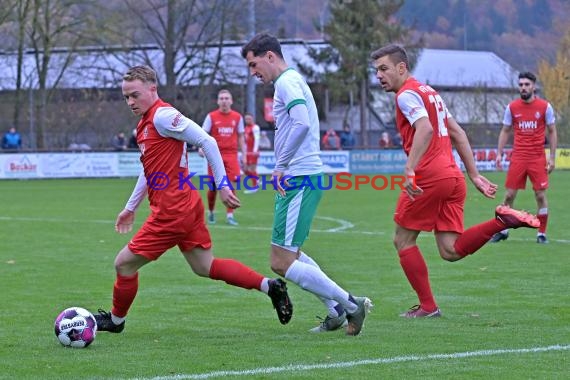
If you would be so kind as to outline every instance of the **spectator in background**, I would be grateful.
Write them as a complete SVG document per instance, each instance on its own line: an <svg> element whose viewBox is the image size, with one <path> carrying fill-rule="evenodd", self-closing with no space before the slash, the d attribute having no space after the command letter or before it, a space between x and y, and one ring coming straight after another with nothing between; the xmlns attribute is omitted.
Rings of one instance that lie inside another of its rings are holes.
<svg viewBox="0 0 570 380"><path fill-rule="evenodd" d="M379 140L379 146L381 149L385 149L394 147L393 143L388 132L382 132L381 136Z"/></svg>
<svg viewBox="0 0 570 380"><path fill-rule="evenodd" d="M128 147L130 149L138 149L137 137L137 133L136 129L137 128L133 129L132 134L129 140Z"/></svg>
<svg viewBox="0 0 570 380"><path fill-rule="evenodd" d="M396 134L393 139L393 146L396 147L401 148L402 146L402 140L400 132L396 133Z"/></svg>
<svg viewBox="0 0 570 380"><path fill-rule="evenodd" d="M68 145L68 150L73 151L90 151L91 149L91 148L88 144L84 143L72 143Z"/></svg>
<svg viewBox="0 0 570 380"><path fill-rule="evenodd" d="M252 178L252 188L244 190L244 194L251 194L257 192L259 188L257 182L258 175L257 170L257 166L259 154L260 127L255 122L253 115L250 113L245 113L244 118L245 125L244 130L244 134L246 149L246 156L243 160L243 170L245 175Z"/></svg>
<svg viewBox="0 0 570 380"><path fill-rule="evenodd" d="M350 125L346 124L345 124L341 133L340 138L341 148L346 150L350 150L354 148L355 142L355 138L351 130Z"/></svg>
<svg viewBox="0 0 570 380"><path fill-rule="evenodd" d="M2 147L3 149L12 150L17 150L21 149L21 147L22 143L20 134L17 132L15 127L11 127L8 132L6 132L2 139Z"/></svg>
<svg viewBox="0 0 570 380"><path fill-rule="evenodd" d="M338 135L334 130L335 129L330 128L325 134L322 139L322 141L323 149L328 150L340 150L341 148L340 143L340 139Z"/></svg>
<svg viewBox="0 0 570 380"><path fill-rule="evenodd" d="M272 148L272 144L270 139L267 134L267 131L262 130L260 133L260 137L259 146L260 150L271 150Z"/></svg>
<svg viewBox="0 0 570 380"><path fill-rule="evenodd" d="M119 132L114 136L113 137L111 141L111 144L114 150L119 151L125 150L127 148L125 136L123 132Z"/></svg>

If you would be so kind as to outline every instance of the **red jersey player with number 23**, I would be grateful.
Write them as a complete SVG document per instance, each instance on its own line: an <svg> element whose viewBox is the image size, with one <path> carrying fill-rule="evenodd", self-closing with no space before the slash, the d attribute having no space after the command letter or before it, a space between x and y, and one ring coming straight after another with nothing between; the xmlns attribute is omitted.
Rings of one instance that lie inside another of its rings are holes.
<svg viewBox="0 0 570 380"><path fill-rule="evenodd" d="M539 222L535 216L501 205L496 207L494 218L465 230L463 228L463 213L466 194L466 185L463 175L455 163L452 153L452 145L455 147L465 166L468 176L477 189L488 198L494 198L497 186L478 173L467 136L451 115L440 95L431 87L421 83L411 76L407 53L401 46L392 44L374 51L371 55L377 78L385 91L396 93L396 124L402 138L403 147L407 157L404 188L397 202L394 218L396 225L394 241L404 273L417 295L419 303L400 315L405 318L440 317L441 313L431 290L427 266L416 241L420 231L434 231L440 256L446 261L456 261L474 253L488 241L493 234L505 228L531 227L537 229Z"/></svg>

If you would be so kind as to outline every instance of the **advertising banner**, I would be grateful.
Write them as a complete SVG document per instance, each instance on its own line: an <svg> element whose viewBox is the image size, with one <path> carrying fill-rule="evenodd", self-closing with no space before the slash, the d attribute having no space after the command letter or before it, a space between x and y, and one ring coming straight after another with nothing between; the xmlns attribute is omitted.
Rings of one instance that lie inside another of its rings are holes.
<svg viewBox="0 0 570 380"><path fill-rule="evenodd" d="M321 159L323 163L323 172L328 174L332 173L349 172L350 157L348 151L321 151ZM259 175L267 175L272 174L275 164L274 151L261 151L258 161L257 171Z"/></svg>
<svg viewBox="0 0 570 380"><path fill-rule="evenodd" d="M18 153L0 154L0 179L63 178L104 177L135 177L139 175L142 169L139 152L80 152L76 153ZM328 151L321 152L324 173L330 174L346 172L357 174L371 174L402 173L407 159L403 150L398 149L378 150ZM495 171L496 148L475 148L473 152L476 165L479 171ZM208 166L206 159L199 156L197 152L189 152L188 157L189 171L199 176L206 175ZM275 165L274 151L261 151L257 169L259 175L268 175L272 173ZM570 149L558 149L556 153L556 169L570 169ZM502 166L504 171L508 171L512 149L506 149L502 158ZM465 168L456 151L452 151L461 171ZM546 149L545 154L550 154Z"/></svg>
<svg viewBox="0 0 570 380"><path fill-rule="evenodd" d="M473 151L473 155L477 169L480 171L496 171L496 166L497 148L474 148ZM504 149L502 158L501 162L503 171L507 171L509 167L510 163L510 158L512 153L512 149ZM455 150L453 151L455 159L462 171L464 171L465 167L458 154Z"/></svg>
<svg viewBox="0 0 570 380"><path fill-rule="evenodd" d="M39 154L31 153L29 154L12 154L0 155L0 162L1 166L0 173L1 178L37 178L40 176L39 163Z"/></svg>
<svg viewBox="0 0 570 380"><path fill-rule="evenodd" d="M555 164L556 169L570 169L570 149L566 149L562 148L564 149L557 149L556 153ZM549 155L549 149L546 150L547 158Z"/></svg>
<svg viewBox="0 0 570 380"><path fill-rule="evenodd" d="M387 149L385 150L354 150L350 152L350 172L356 174L367 174L390 173L399 173L403 172L404 166L407 158L403 150L399 149Z"/></svg>

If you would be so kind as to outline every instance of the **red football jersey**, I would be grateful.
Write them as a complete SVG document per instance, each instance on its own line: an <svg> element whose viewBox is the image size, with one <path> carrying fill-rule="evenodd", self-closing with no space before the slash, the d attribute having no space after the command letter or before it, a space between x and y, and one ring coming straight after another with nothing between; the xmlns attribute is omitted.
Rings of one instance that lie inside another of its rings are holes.
<svg viewBox="0 0 570 380"><path fill-rule="evenodd" d="M531 160L544 157L545 153L544 147L545 141L545 135L547 123L546 118L549 103L543 99L535 98L532 102L528 103L519 98L511 102L507 107L503 124L512 126L514 133L514 138L513 149L511 159L522 159Z"/></svg>
<svg viewBox="0 0 570 380"><path fill-rule="evenodd" d="M237 153L238 149L238 133L244 133L244 123L241 114L236 111L232 110L228 113L223 113L219 110L214 111L209 113L205 122L205 130L215 139L222 154L227 153Z"/></svg>
<svg viewBox="0 0 570 380"><path fill-rule="evenodd" d="M251 125L246 125L244 134L246 146L246 150L248 153L253 152L257 152L259 143L260 133L260 127L256 124ZM255 143L257 138L257 144Z"/></svg>
<svg viewBox="0 0 570 380"><path fill-rule="evenodd" d="M198 192L185 185L179 181L180 176L187 177L188 173L186 142L162 136L158 133L155 123L155 114L160 107L173 107L159 99L153 105L142 117L137 126L137 142L141 151L141 160L146 179L151 211L159 218L172 218L188 213L200 196ZM157 122L170 124L175 127L182 116L179 112L170 120L161 120Z"/></svg>
<svg viewBox="0 0 570 380"><path fill-rule="evenodd" d="M453 157L451 140L448 135L447 125L448 111L440 95L432 88L419 82L415 78L411 77L406 80L403 86L396 94L396 121L397 127L402 137L402 143L405 152L408 156L412 146L415 130L409 120L415 121L422 116L427 116L433 128L433 135L428 148L420 160L415 170L417 183L436 181L443 178L458 177L463 176Z"/></svg>

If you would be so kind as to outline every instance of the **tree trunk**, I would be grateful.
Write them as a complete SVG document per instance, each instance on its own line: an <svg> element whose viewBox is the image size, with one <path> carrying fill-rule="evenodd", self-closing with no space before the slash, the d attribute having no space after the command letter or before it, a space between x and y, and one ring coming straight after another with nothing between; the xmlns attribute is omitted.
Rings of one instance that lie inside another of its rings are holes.
<svg viewBox="0 0 570 380"><path fill-rule="evenodd" d="M361 140L360 144L362 148L369 148L368 121L368 110L367 81L363 79L360 84L359 102L360 104L360 122Z"/></svg>
<svg viewBox="0 0 570 380"><path fill-rule="evenodd" d="M176 0L168 0L167 10L168 14L167 19L166 32L164 50L164 66L166 78L166 84L164 90L164 97L167 101L175 103L176 99L176 90L175 55L175 41L176 37L175 33L176 11Z"/></svg>

